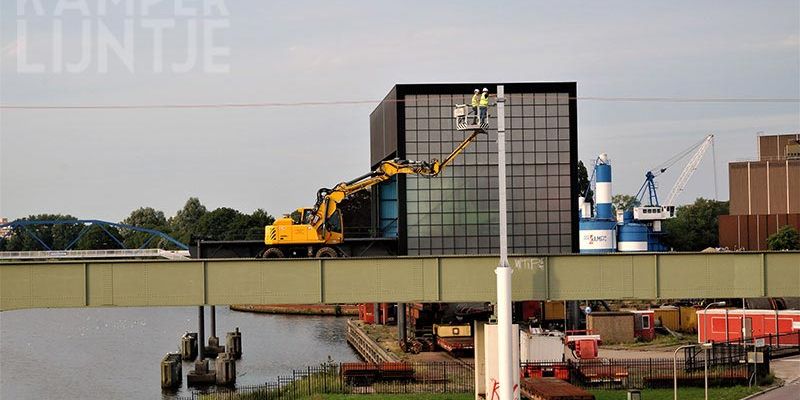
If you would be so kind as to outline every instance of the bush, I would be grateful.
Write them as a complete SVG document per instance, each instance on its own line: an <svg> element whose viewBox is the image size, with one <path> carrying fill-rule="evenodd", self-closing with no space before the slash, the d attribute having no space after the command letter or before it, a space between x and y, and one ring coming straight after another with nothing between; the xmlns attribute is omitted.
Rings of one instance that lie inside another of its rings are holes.
<svg viewBox="0 0 800 400"><path fill-rule="evenodd" d="M767 238L767 243L770 250L800 250L800 234L797 229L789 225L783 225L775 234L771 235Z"/></svg>

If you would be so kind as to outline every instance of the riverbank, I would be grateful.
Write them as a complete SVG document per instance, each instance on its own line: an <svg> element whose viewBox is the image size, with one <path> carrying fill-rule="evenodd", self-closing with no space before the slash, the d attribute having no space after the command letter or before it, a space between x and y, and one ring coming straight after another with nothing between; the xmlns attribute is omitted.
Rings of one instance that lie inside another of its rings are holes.
<svg viewBox="0 0 800 400"><path fill-rule="evenodd" d="M368 339L371 346L376 347L389 354L392 359L386 361L423 362L445 362L460 361L466 364L470 364L474 361L472 357L462 358L457 358L444 351L422 352L418 354L408 353L404 352L400 347L398 337L398 330L396 325L367 324L359 320L349 320L348 325L356 328L362 332ZM353 345L354 348L363 358L368 359L364 354L357 346Z"/></svg>
<svg viewBox="0 0 800 400"><path fill-rule="evenodd" d="M358 316L358 306L347 304L337 305L320 304L304 305L293 305L279 304L269 305L247 304L231 305L230 309L235 311L271 314L305 315L340 316Z"/></svg>

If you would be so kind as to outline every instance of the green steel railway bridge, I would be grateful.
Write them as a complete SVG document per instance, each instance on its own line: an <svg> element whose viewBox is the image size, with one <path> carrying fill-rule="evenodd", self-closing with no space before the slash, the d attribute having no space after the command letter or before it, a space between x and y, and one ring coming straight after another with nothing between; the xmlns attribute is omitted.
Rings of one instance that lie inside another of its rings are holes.
<svg viewBox="0 0 800 400"><path fill-rule="evenodd" d="M98 260L31 262L0 261L0 311L32 308L219 305L255 303L264 304L352 303L371 302L492 302L496 300L494 270L499 262L496 256L444 256L436 257L351 258L271 260L247 259L148 260ZM800 252L720 252L716 253L663 253L582 255L512 256L510 262L513 272L513 300L576 300L777 297L800 296Z"/></svg>

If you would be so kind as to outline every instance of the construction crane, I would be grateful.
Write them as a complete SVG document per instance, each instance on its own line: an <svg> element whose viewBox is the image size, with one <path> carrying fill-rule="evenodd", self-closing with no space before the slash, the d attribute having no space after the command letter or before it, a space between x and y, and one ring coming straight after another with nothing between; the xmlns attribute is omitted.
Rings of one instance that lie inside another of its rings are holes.
<svg viewBox="0 0 800 400"><path fill-rule="evenodd" d="M714 135L710 134L700 141L672 157L660 165L646 172L646 177L645 181L637 193L636 198L642 203L646 194L648 198L648 204L634 208L634 219L641 221L652 221L656 222L653 227L656 232L660 231L660 220L675 218L675 200L684 190L686 185L698 167L705 153L714 143ZM660 205L654 179L689 154L693 154L670 191L664 203Z"/></svg>
<svg viewBox="0 0 800 400"><path fill-rule="evenodd" d="M471 107L462 104L455 106L453 115L457 131L472 131L444 160L419 161L396 159L381 162L373 171L346 182L342 182L331 188L322 188L317 191L316 201L313 207L296 209L293 213L277 220L271 225L265 227L265 248L261 254L262 258L305 257L338 257L344 254L337 246L344 241L343 217L338 204L355 193L391 179L395 175L412 175L430 178L437 176L482 133L486 133L489 127L488 120L480 120L470 112Z"/></svg>

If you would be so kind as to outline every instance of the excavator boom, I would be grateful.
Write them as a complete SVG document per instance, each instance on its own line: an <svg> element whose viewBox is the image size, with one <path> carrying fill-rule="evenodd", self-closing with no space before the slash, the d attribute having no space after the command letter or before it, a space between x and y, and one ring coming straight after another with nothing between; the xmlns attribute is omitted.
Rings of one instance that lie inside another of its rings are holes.
<svg viewBox="0 0 800 400"><path fill-rule="evenodd" d="M429 162L395 159L381 162L375 170L350 181L340 183L331 189L323 188L318 191L316 203L314 207L315 212L321 219L333 212L328 203L328 212L323 215L320 211L326 201L332 200L337 204L345 198L355 193L390 179L394 176L400 174L428 177L435 177L474 141L483 130L475 130L464 140L441 162L435 159Z"/></svg>
<svg viewBox="0 0 800 400"><path fill-rule="evenodd" d="M470 107L463 105L457 105L454 112L456 130L470 132L467 136L444 160L418 161L398 159L383 161L372 171L349 181L339 183L332 188L318 189L316 201L313 208L298 208L295 218L284 217L265 229L265 242L268 246L264 253L263 257L284 257L284 252L276 245L295 246L305 246L310 257L316 247L340 244L344 240L341 212L338 208L338 204L352 194L386 181L399 174L420 176L430 178L438 176L456 157L467 149L477 138L480 133L486 133L489 127L488 117L479 120L478 117L469 114ZM322 247L316 250L317 257L336 256L337 249L328 247Z"/></svg>

